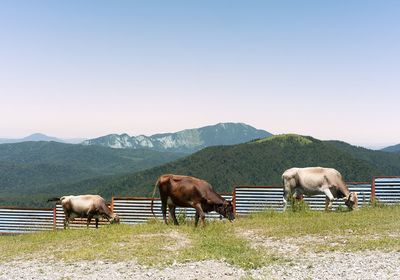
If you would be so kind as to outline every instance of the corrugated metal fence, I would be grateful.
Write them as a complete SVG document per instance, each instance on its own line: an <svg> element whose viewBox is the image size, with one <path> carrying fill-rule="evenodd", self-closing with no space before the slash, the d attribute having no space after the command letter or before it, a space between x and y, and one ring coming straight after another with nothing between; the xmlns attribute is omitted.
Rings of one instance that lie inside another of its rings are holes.
<svg viewBox="0 0 400 280"><path fill-rule="evenodd" d="M255 212L268 209L272 210L281 211L283 210L283 191L282 187L266 186L237 186L234 190L236 213L240 215L246 215ZM369 203L371 198L371 183L357 183L347 183L348 187L351 192L357 192L359 201L359 205L360 207ZM317 195L312 197L304 197L304 200L312 210L325 210L325 195ZM344 205L342 200L335 200L333 204L333 210L336 210L340 205Z"/></svg>
<svg viewBox="0 0 400 280"><path fill-rule="evenodd" d="M113 207L113 211L120 216L120 222L127 224L135 224L147 222L148 220L156 218L158 219L162 219L161 203L160 199L156 198L136 197L114 197L112 203ZM192 208L186 208L176 207L176 216L182 215L189 219L194 219L195 214L195 210ZM220 215L214 212L205 214L207 219L219 219ZM225 199L229 200L233 199L231 194L221 194ZM153 208L154 216L151 210L151 203L152 199L154 201ZM168 216L168 209L167 214Z"/></svg>
<svg viewBox="0 0 400 280"><path fill-rule="evenodd" d="M45 230L49 230L53 229L54 225L54 209L39 209L29 208L7 207L0 207L0 233L21 233L39 231Z"/></svg>
<svg viewBox="0 0 400 280"><path fill-rule="evenodd" d="M62 229L63 225L64 214L60 205L56 205L55 209L41 209L9 207L0 207L0 234L5 233L18 233L31 232L43 230ZM260 186L239 186L234 188L233 196L229 194L223 194L222 196L229 200L233 199L235 210L238 215L244 215L265 209L269 209L281 211L283 207L283 203L282 199L283 193L282 187ZM369 204L371 200L385 204L391 204L400 203L400 176L398 177L374 177L371 183L348 183L350 191L358 193L359 202L359 206ZM154 217L151 211L151 198L125 197L114 197L111 204L111 209L121 217L121 223L132 224L143 223ZM322 195L313 197L307 197L303 199L309 206L312 210L321 210L325 208L325 197ZM176 211L177 216L182 215L188 218L194 218L195 210L191 208L177 208ZM154 199L154 210L155 215L158 219L162 219L161 208L161 204L159 199ZM86 220L79 219L75 222L70 224L70 228L77 228L86 227ZM219 219L220 215L214 212L206 214L208 219ZM333 204L334 209L344 204L341 199ZM100 221L100 225L108 223L107 221ZM94 219L90 226L94 228Z"/></svg>
<svg viewBox="0 0 400 280"><path fill-rule="evenodd" d="M374 194L374 198L376 202L386 204L395 204L400 202L400 177L374 177L373 180L372 191Z"/></svg>

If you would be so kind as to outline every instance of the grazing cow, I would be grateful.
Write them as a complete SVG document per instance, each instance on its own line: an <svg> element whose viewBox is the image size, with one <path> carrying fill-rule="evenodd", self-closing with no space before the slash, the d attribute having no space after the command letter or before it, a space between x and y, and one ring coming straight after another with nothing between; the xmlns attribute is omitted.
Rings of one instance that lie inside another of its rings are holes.
<svg viewBox="0 0 400 280"><path fill-rule="evenodd" d="M111 211L106 204L105 200L101 196L97 195L80 195L76 196L71 195L67 196L64 196L60 198L52 198L47 201L59 201L62 205L65 216L64 223L64 230L68 226L70 221L77 217L82 218L87 218L87 228L90 223L92 218L94 217L96 222L96 229L98 226L99 218L105 218L112 223L119 223L119 216L111 212Z"/></svg>
<svg viewBox="0 0 400 280"><path fill-rule="evenodd" d="M303 195L311 196L319 194L326 194L326 202L325 209L327 210L332 208L332 203L335 198L344 198L346 206L351 210L357 208L357 194L354 192L350 192L342 178L341 174L336 170L332 168L312 167L305 168L291 168L285 171L282 176L284 188L284 195L283 199L284 203L284 210L286 210L287 203L289 195L293 192L293 197L297 197Z"/></svg>
<svg viewBox="0 0 400 280"><path fill-rule="evenodd" d="M197 226L200 217L204 227L205 223L205 214L211 211L215 211L231 221L234 219L233 207L231 201L228 201L214 191L211 185L205 181L194 177L169 174L166 174L159 177L155 185L153 193L153 199L158 186L162 205L162 210L164 222L168 225L166 214L166 208L168 204L169 211L175 225L179 225L175 213L176 206L185 207L192 207L196 209L195 220L195 226ZM151 209L154 216L153 207L153 200L151 204Z"/></svg>

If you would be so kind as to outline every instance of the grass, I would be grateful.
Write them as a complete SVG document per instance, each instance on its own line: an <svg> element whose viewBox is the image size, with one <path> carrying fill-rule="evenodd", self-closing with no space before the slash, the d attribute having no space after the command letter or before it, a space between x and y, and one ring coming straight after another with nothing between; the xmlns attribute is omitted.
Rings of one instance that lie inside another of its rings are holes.
<svg viewBox="0 0 400 280"><path fill-rule="evenodd" d="M269 211L255 214L245 218L239 218L234 223L224 222L209 222L205 228L194 228L190 222L177 227L156 222L132 226L122 224L106 226L96 230L62 230L12 236L0 236L0 261L6 261L17 258L29 259L30 258L57 259L69 262L80 260L137 261L141 264L151 266L164 266L176 262L198 261L211 259L224 261L246 269L260 267L269 263L287 261L274 252L263 247L253 247L251 235L247 237L237 233L249 231L261 238L271 238L280 242L285 246L286 242L293 242L304 250L321 251L354 251L367 250L400 251L400 206L395 207L363 208L359 211L345 212L328 212L304 211L280 213Z"/></svg>
<svg viewBox="0 0 400 280"><path fill-rule="evenodd" d="M389 206L380 208L364 207L357 211L333 212L306 211L281 213L273 212L264 212L255 214L241 221L241 228L250 228L258 234L265 237L270 237L278 239L288 239L298 243L304 249L319 251L350 251L369 250L400 251L400 206Z"/></svg>

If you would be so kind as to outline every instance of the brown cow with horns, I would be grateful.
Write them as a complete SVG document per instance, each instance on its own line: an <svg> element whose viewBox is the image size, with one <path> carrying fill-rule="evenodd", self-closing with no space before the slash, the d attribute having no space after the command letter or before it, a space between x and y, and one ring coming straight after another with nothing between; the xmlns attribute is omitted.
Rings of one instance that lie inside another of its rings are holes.
<svg viewBox="0 0 400 280"><path fill-rule="evenodd" d="M205 223L205 213L215 211L231 221L234 219L233 207L231 201L227 201L222 196L215 192L210 184L203 180L194 177L170 174L166 174L159 177L155 185L153 193L153 199L158 186L160 193L160 197L162 205L162 212L164 221L167 225L166 208L168 204L169 211L175 225L179 225L175 213L176 206L185 207L192 207L196 209L195 220L195 227L198 223L200 217L204 227ZM154 216L153 207L153 202L152 200L151 208Z"/></svg>

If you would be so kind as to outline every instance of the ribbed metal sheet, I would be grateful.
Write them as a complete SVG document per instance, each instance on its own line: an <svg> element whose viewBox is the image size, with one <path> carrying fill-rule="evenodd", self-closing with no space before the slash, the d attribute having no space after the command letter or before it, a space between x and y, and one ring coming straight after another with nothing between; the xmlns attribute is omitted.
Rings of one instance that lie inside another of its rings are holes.
<svg viewBox="0 0 400 280"><path fill-rule="evenodd" d="M360 207L365 206L369 204L371 199L371 183L347 183L348 189L349 187L350 192L356 192L358 197L358 206ZM325 210L325 195L318 195L310 197L304 197L304 200L312 210ZM338 199L333 202L332 210L337 210L339 206L342 207L347 208L344 203L344 199Z"/></svg>
<svg viewBox="0 0 400 280"><path fill-rule="evenodd" d="M393 204L400 203L400 177L376 177L378 178L374 178L375 192L375 198L377 202L385 204Z"/></svg>
<svg viewBox="0 0 400 280"><path fill-rule="evenodd" d="M61 205L60 204L56 204L56 229L63 229L64 227L64 219L65 217L63 209ZM75 218L74 221L73 221L69 223L69 227L72 229L85 228L87 227L86 222L87 224L87 219L85 218ZM100 219L99 222L99 227L103 226L101 225L109 224L109 222L105 219ZM95 219L93 218L89 226L91 228L95 228Z"/></svg>
<svg viewBox="0 0 400 280"><path fill-rule="evenodd" d="M258 212L267 209L281 211L283 208L283 189L280 187L276 187L262 186L258 187L248 186L237 186L234 191L235 195L236 215L246 215L254 212Z"/></svg>
<svg viewBox="0 0 400 280"><path fill-rule="evenodd" d="M154 199L154 203L153 207L154 215L151 210L151 198L120 197L113 199L113 207L114 213L118 214L121 220L121 223L129 224L133 224L144 223L152 219L156 218L162 220L161 201L158 199ZM177 207L175 212L177 217L180 215L184 215L188 219L194 219L195 215L195 208L185 208ZM220 219L220 215L214 212L206 213L206 219ZM225 194L221 196L228 200L232 200L232 195L225 195ZM169 215L168 208L167 209L167 215Z"/></svg>
<svg viewBox="0 0 400 280"><path fill-rule="evenodd" d="M244 215L268 209L272 210L281 211L283 210L283 187L278 187L262 186L258 187L250 186L239 186L235 188L236 212L239 215ZM349 190L352 192L357 192L360 207L370 202L371 196L371 183L348 183ZM325 195L316 195L318 196L304 197L304 200L312 210L325 210ZM345 207L343 200L335 200L333 204L333 210L336 210L340 205Z"/></svg>
<svg viewBox="0 0 400 280"><path fill-rule="evenodd" d="M53 209L41 209L19 208L15 208L12 207L8 208L0 208L0 233L22 233L33 232L38 231L49 230L53 229Z"/></svg>

